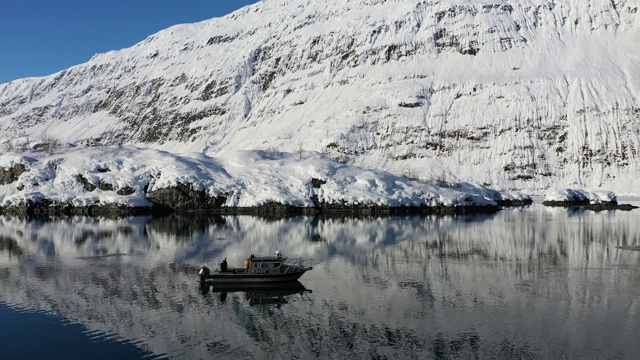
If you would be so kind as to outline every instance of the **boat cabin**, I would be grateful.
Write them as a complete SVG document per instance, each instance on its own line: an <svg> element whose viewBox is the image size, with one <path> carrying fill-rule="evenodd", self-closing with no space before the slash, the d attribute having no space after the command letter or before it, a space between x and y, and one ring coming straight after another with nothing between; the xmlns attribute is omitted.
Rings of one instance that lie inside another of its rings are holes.
<svg viewBox="0 0 640 360"><path fill-rule="evenodd" d="M251 264L250 262L249 272L257 274L278 274L283 272L283 265L285 262L287 260L280 255L276 256L255 256L251 259L250 257Z"/></svg>

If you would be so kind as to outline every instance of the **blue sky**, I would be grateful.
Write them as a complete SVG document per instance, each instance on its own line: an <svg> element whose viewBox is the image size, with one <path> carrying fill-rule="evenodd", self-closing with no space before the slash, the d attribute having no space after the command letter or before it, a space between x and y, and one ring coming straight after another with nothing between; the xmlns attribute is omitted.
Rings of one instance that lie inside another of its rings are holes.
<svg viewBox="0 0 640 360"><path fill-rule="evenodd" d="M176 24L194 22L225 15L241 7L258 2L257 0L64 0L13 0L4 2L0 10L0 84L19 78L48 75L67 68L87 61L95 54L129 47L158 31Z"/></svg>

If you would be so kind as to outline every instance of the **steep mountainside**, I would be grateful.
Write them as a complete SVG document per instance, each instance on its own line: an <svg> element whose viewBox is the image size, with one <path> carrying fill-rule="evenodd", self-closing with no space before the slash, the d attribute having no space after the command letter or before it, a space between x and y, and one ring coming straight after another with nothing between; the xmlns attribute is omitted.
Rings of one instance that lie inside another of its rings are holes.
<svg viewBox="0 0 640 360"><path fill-rule="evenodd" d="M177 152L200 151L213 155L241 149L291 151L316 150L341 161L423 179L471 181L493 187L539 192L554 185L612 189L620 194L640 193L634 185L640 166L640 0L336 0L328 2L307 0L265 0L221 18L171 27L130 48L97 55L88 62L47 77L23 79L0 85L0 141L11 141L14 149L27 139L54 138L70 144L132 144Z"/></svg>

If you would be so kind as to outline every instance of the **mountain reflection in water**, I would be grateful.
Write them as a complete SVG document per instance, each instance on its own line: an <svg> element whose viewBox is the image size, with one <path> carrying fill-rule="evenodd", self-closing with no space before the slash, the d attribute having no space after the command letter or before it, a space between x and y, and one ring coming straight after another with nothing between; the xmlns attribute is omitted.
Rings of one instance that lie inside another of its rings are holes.
<svg viewBox="0 0 640 360"><path fill-rule="evenodd" d="M0 215L0 303L54 314L86 328L88 332L124 339L149 353L174 358L438 358L640 358L639 330L634 323L640 309L640 251L629 251L640 247L640 212L576 212L537 206L504 210L488 216L323 218L303 217L272 219L243 216L136 217L123 219L67 218L54 221L33 221ZM231 266L240 266L249 254L270 254L279 249L287 256L313 259L313 270L305 274L293 288L278 289L198 287L197 271L201 265L216 267L225 256Z"/></svg>

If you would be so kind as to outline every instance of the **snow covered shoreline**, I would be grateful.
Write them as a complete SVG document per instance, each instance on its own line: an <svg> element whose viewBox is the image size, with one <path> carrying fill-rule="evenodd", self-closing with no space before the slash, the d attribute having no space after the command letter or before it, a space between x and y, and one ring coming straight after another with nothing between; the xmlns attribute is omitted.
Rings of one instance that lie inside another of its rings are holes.
<svg viewBox="0 0 640 360"><path fill-rule="evenodd" d="M406 214L461 213L495 211L502 205L527 203L531 201L528 195L516 192L501 192L466 183L443 187L414 181L385 172L360 168L331 160L316 152L291 153L255 151L239 151L215 158L199 153L180 155L157 150L125 146L115 147L79 147L49 151L26 151L18 153L6 153L0 156L0 206L5 212L16 213L61 214L146 213L174 211L207 211L221 213L255 213L259 214L282 213L298 214L323 212L331 213Z"/></svg>
<svg viewBox="0 0 640 360"><path fill-rule="evenodd" d="M550 189L547 194L542 204L546 206L557 207L577 207L597 211L618 209L619 210L631 210L638 207L630 204L619 204L616 194L610 191L598 191L590 192L578 189Z"/></svg>

